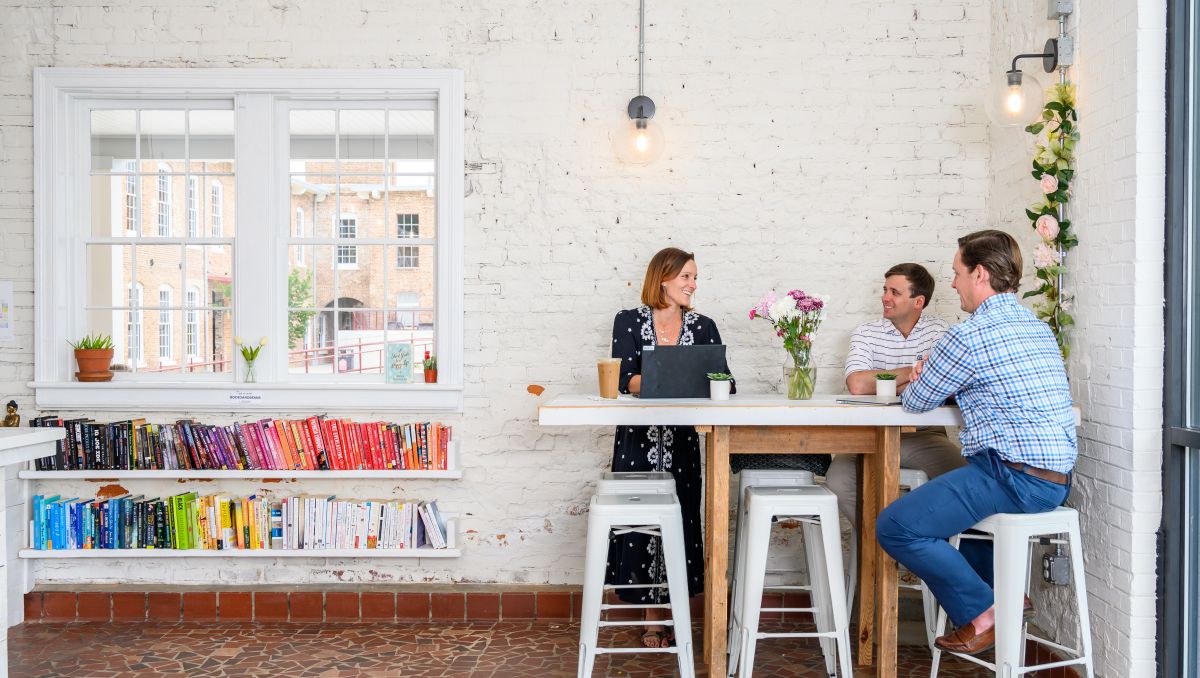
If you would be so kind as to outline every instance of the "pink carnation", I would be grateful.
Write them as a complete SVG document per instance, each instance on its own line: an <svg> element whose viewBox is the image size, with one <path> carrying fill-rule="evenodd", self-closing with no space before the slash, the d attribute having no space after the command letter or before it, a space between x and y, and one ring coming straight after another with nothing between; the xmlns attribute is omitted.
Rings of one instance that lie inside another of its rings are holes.
<svg viewBox="0 0 1200 678"><path fill-rule="evenodd" d="M1040 180L1041 188L1044 194L1050 194L1057 191L1059 184L1058 180L1055 176L1048 174L1044 174Z"/></svg>
<svg viewBox="0 0 1200 678"><path fill-rule="evenodd" d="M1053 241L1059 234L1060 230L1058 220L1052 215L1047 214L1039 217L1035 223L1035 229L1044 241Z"/></svg>

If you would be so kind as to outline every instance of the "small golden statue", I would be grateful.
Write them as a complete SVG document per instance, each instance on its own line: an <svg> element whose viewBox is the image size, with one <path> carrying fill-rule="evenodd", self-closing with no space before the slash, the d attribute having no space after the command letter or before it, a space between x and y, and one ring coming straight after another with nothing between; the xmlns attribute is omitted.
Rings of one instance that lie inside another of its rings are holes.
<svg viewBox="0 0 1200 678"><path fill-rule="evenodd" d="M10 400L7 404L6 411L7 413L3 420L2 426L6 427L16 427L20 425L20 416L17 411L18 406L16 400Z"/></svg>

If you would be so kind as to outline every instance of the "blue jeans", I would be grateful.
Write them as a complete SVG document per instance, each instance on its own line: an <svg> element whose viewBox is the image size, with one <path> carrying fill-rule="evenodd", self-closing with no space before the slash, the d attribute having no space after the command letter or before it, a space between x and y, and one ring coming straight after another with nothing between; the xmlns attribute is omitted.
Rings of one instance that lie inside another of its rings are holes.
<svg viewBox="0 0 1200 678"><path fill-rule="evenodd" d="M1009 468L993 450L967 457L968 465L937 477L888 506L879 516L876 529L878 541L885 551L925 582L956 626L969 623L994 604L992 541L968 539L961 540L961 552L950 545L946 539L968 530L982 519L997 513L1037 513L1050 511L1061 505L1068 495L1070 487L1043 480Z"/></svg>

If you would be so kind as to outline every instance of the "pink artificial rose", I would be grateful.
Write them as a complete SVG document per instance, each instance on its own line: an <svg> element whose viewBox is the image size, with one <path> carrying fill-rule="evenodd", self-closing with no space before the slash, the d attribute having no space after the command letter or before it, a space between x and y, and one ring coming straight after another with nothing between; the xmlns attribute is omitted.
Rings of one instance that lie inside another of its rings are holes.
<svg viewBox="0 0 1200 678"><path fill-rule="evenodd" d="M1045 243L1037 247L1034 253L1034 263L1037 268L1045 268L1059 264L1061 260L1058 251Z"/></svg>
<svg viewBox="0 0 1200 678"><path fill-rule="evenodd" d="M1050 194L1057 191L1059 184L1058 180L1055 176L1048 174L1044 174L1040 181L1041 187L1044 194Z"/></svg>
<svg viewBox="0 0 1200 678"><path fill-rule="evenodd" d="M1047 214L1039 217L1035 223L1035 229L1041 238L1048 242L1053 241L1058 235L1060 231L1059 224L1056 218L1052 215Z"/></svg>

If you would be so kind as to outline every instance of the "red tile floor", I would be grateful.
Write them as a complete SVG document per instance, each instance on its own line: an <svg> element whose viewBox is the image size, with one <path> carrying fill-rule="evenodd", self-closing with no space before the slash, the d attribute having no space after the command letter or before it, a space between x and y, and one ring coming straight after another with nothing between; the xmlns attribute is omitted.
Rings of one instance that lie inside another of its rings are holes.
<svg viewBox="0 0 1200 678"><path fill-rule="evenodd" d="M137 676L185 676L189 678L239 676L424 678L469 676L478 678L523 677L549 678L574 676L576 670L578 629L577 623L544 621L504 622L485 621L444 623L250 623L246 622L102 623L46 623L21 625L9 631L10 674L13 678L52 677L121 678ZM790 677L826 676L816 640L763 640L757 654L755 675ZM672 658L665 655L601 655L593 675L637 678L674 675ZM921 646L901 645L899 677L929 675L929 651ZM949 678L988 675L974 665L952 659L944 662L940 675ZM625 644L636 639L628 629L602 637L602 643ZM775 622L773 627L803 628L789 622ZM855 675L874 675L868 670Z"/></svg>

